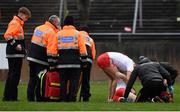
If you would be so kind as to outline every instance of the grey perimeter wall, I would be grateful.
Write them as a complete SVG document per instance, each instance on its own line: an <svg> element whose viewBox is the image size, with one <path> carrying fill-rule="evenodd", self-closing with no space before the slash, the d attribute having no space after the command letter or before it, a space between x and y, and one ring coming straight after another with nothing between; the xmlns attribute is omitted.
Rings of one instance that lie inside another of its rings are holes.
<svg viewBox="0 0 180 112"><path fill-rule="evenodd" d="M133 40L135 39L127 40L127 39L120 42L119 42L115 40L114 41L110 40L102 41L95 40L97 53L96 59L101 53L109 51L120 52L121 52L127 55L131 58L136 62L138 61L138 57L141 55L144 55L149 57L153 59L157 59L159 61L167 61L169 62L180 72L180 48L180 41L179 39L171 40L159 40L155 39L155 40L150 39L144 40ZM108 78L103 72L103 71L98 68L95 60L92 70L91 75L91 80L99 80L97 81L104 80L108 80ZM21 79L22 82L27 82L29 77L28 72L29 72L28 63L26 59L25 58L23 65ZM7 70L0 70L0 79L1 81L5 81L7 74ZM179 75L178 78L179 80Z"/></svg>

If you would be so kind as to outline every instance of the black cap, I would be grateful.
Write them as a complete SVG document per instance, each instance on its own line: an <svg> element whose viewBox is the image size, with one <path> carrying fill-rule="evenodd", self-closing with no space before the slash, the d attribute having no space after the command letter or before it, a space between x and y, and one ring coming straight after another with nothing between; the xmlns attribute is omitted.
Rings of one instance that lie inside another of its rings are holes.
<svg viewBox="0 0 180 112"><path fill-rule="evenodd" d="M64 20L64 25L74 25L74 20L73 16L66 16L66 18Z"/></svg>
<svg viewBox="0 0 180 112"><path fill-rule="evenodd" d="M87 31L85 32L89 33L89 27L86 25L82 25L79 27L79 31Z"/></svg>

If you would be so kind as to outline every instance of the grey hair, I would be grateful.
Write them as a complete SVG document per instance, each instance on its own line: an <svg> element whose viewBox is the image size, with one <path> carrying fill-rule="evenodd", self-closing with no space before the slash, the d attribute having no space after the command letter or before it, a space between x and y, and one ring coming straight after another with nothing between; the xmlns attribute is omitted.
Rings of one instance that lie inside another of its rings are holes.
<svg viewBox="0 0 180 112"><path fill-rule="evenodd" d="M54 25L59 28L60 26L60 18L56 15L51 15L48 20L50 22Z"/></svg>

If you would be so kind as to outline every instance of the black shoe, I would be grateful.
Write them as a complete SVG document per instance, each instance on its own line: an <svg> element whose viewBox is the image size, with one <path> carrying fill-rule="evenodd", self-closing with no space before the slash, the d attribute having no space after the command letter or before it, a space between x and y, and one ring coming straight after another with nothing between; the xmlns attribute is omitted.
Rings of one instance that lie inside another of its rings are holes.
<svg viewBox="0 0 180 112"><path fill-rule="evenodd" d="M11 99L3 98L2 101L20 101L17 99Z"/></svg>
<svg viewBox="0 0 180 112"><path fill-rule="evenodd" d="M83 98L83 102L89 102L89 97L87 98Z"/></svg>
<svg viewBox="0 0 180 112"><path fill-rule="evenodd" d="M14 101L15 102L20 100L17 99L12 99L9 101Z"/></svg>
<svg viewBox="0 0 180 112"><path fill-rule="evenodd" d="M32 99L28 99L29 102L34 102L36 100Z"/></svg>

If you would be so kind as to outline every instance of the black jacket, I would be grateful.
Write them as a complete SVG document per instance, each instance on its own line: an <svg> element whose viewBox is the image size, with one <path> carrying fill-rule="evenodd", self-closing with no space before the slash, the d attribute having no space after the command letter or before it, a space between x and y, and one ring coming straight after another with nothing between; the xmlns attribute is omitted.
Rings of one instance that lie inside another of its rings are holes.
<svg viewBox="0 0 180 112"><path fill-rule="evenodd" d="M6 57L9 58L24 58L26 54L25 49L25 40L24 39L22 40L16 40L16 41L15 45L11 45L10 42L11 44L11 40L7 41L6 52ZM22 51L17 51L16 48L18 44L20 44L22 48Z"/></svg>
<svg viewBox="0 0 180 112"><path fill-rule="evenodd" d="M171 78L171 82L173 86L174 85L176 77L178 76L178 71L171 65L167 62L160 62L160 65L166 69L170 74Z"/></svg>
<svg viewBox="0 0 180 112"><path fill-rule="evenodd" d="M138 76L141 81L142 87L151 85L151 81L155 80L162 81L164 80L162 79L167 79L168 85L171 85L171 78L169 72L162 67L159 63L155 62L148 61L146 62L140 63L140 65L137 65L134 69L128 82L124 96L126 98L127 98L132 87L137 77Z"/></svg>

